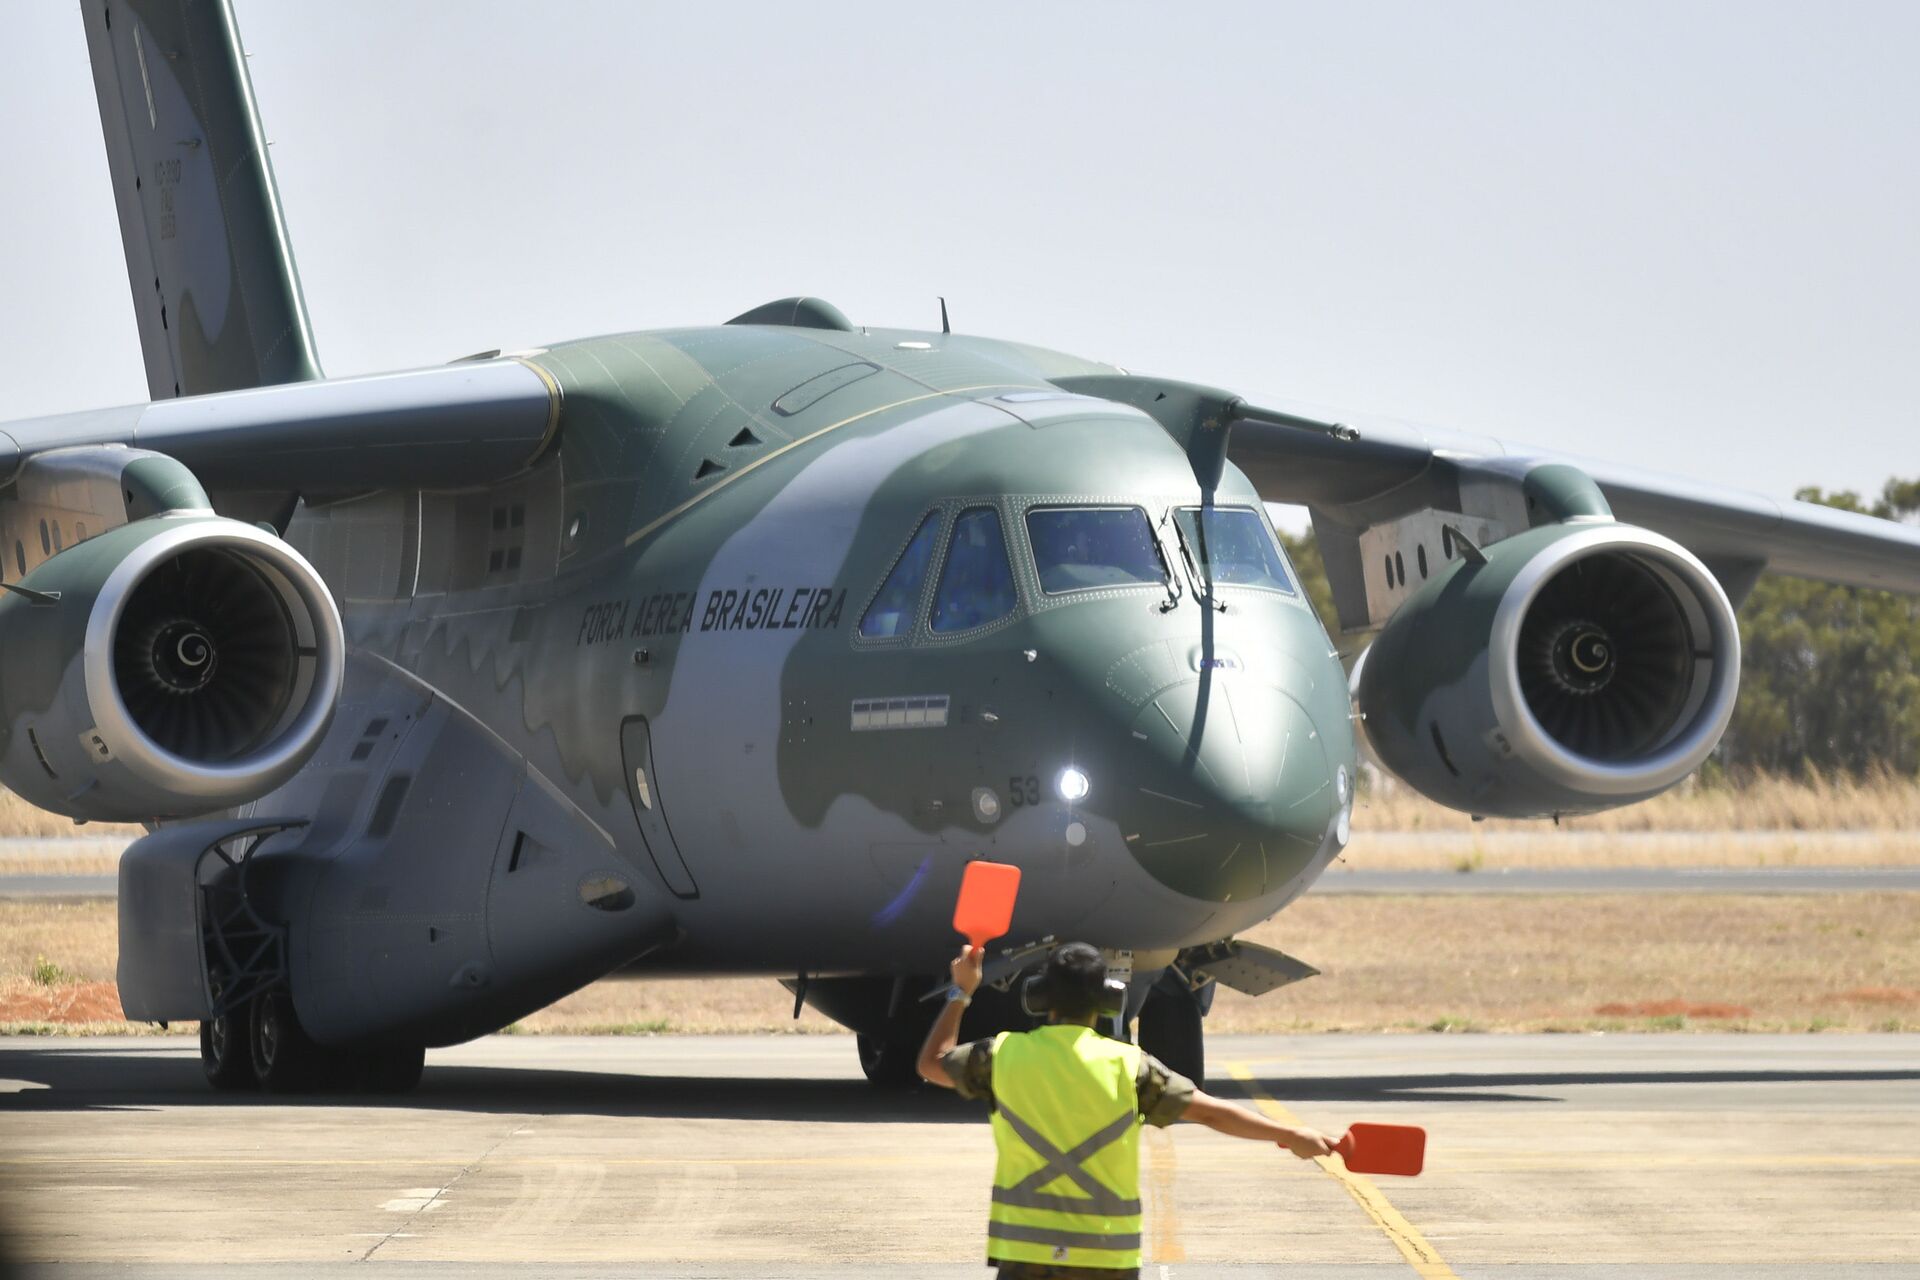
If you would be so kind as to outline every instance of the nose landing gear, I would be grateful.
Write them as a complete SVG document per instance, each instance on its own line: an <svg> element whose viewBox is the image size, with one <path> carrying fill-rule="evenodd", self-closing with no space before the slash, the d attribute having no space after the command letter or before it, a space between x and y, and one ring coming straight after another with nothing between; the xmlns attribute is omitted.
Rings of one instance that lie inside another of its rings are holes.
<svg viewBox="0 0 1920 1280"><path fill-rule="evenodd" d="M861 1068L870 1084L881 1090L905 1089L918 1082L916 1063L921 1040L893 1028L876 1034L857 1033L855 1038Z"/></svg>
<svg viewBox="0 0 1920 1280"><path fill-rule="evenodd" d="M1196 991L1179 965L1169 966L1151 988L1136 1020L1136 1043L1165 1066L1197 1084L1203 1082L1205 1060L1203 1030L1204 1013L1211 1002L1212 984L1208 983L1203 991Z"/></svg>

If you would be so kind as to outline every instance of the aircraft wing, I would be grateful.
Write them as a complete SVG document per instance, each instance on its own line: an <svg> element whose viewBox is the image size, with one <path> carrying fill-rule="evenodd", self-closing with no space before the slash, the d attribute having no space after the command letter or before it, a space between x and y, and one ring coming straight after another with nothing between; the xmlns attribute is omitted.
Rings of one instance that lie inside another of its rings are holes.
<svg viewBox="0 0 1920 1280"><path fill-rule="evenodd" d="M1334 420L1323 412L1249 401L1226 391L1150 378L1102 375L1058 380L1072 389L1137 405L1187 437L1197 465L1209 439L1224 440L1226 453L1267 500L1310 508L1345 630L1379 626L1404 594L1368 571L1394 552L1425 537L1437 545L1444 524L1477 539L1497 540L1541 520L1528 506L1527 476L1552 465L1575 468L1596 482L1616 520L1663 534L1686 547L1712 569L1736 603L1765 571L1861 587L1920 593L1920 528L1809 503L1787 500L1486 436L1424 428L1367 416Z"/></svg>
<svg viewBox="0 0 1920 1280"><path fill-rule="evenodd" d="M1301 504L1363 526L1423 509L1457 510L1460 486L1521 476L1536 466L1551 463L1572 465L1596 480L1618 519L1664 533L1708 561L1755 561L1769 571L1862 587L1920 592L1920 528L1800 501L1778 500L1751 492L1493 438L1370 422L1347 442L1261 421L1240 421L1234 427L1230 455L1270 501Z"/></svg>
<svg viewBox="0 0 1920 1280"><path fill-rule="evenodd" d="M0 485L9 484L26 458L48 451L79 446L121 445L164 453L183 463L211 490L262 490L329 494L380 488L454 489L489 483L523 471L543 452L557 426L560 395L557 383L530 362L506 358L365 377L290 383L0 424Z"/></svg>

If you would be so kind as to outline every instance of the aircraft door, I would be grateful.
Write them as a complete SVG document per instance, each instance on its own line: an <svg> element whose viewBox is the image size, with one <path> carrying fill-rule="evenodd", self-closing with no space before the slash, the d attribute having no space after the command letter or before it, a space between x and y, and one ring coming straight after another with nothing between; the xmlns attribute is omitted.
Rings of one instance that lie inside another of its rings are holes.
<svg viewBox="0 0 1920 1280"><path fill-rule="evenodd" d="M698 898L699 891L682 857L669 827L658 786L648 721L643 715L623 721L621 740L627 790L643 840L656 867L673 893L680 898Z"/></svg>

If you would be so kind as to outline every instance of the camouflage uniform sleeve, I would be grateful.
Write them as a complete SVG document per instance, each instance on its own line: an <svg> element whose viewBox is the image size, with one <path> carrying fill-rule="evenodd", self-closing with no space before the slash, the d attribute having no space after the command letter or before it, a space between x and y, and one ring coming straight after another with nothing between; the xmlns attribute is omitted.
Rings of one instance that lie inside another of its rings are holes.
<svg viewBox="0 0 1920 1280"><path fill-rule="evenodd" d="M960 1096L972 1100L982 1100L992 1103L992 1059L993 1041L979 1040L957 1046L942 1056L940 1061Z"/></svg>
<svg viewBox="0 0 1920 1280"><path fill-rule="evenodd" d="M1173 1071L1151 1056L1143 1053L1136 1079L1136 1088L1139 1112L1147 1124L1159 1127L1168 1126L1180 1119L1193 1097L1195 1086L1191 1080Z"/></svg>

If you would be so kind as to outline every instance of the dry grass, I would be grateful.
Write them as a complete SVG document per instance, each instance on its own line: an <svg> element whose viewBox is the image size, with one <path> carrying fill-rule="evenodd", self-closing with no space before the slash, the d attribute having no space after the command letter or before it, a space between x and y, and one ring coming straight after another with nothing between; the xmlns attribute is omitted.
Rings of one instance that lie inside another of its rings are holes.
<svg viewBox="0 0 1920 1280"><path fill-rule="evenodd" d="M1359 798L1346 865L1360 869L1475 871L1507 868L1654 867L1920 866L1920 781L1884 773L1859 780L1813 776L1803 780L1766 776L1707 784L1695 779L1646 803L1600 814L1552 821L1472 820L1470 816L1439 807L1391 779L1376 780Z"/></svg>
<svg viewBox="0 0 1920 1280"><path fill-rule="evenodd" d="M1900 834L1920 831L1920 779L1883 772L1858 779L1811 774L1805 779L1760 775L1707 783L1695 777L1668 792L1643 803L1595 815L1564 819L1560 830L1591 833L1652 832L1807 832L1858 831ZM1381 779L1364 789L1359 801L1355 827L1366 830L1416 832L1453 831L1539 831L1543 823L1492 819L1477 824L1470 817L1434 804L1393 779Z"/></svg>
<svg viewBox="0 0 1920 1280"><path fill-rule="evenodd" d="M1223 990L1208 1024L1213 1032L1291 1031L1920 1030L1920 894L1746 895L1742 896L1391 897L1309 896L1249 935L1317 965L1324 974L1256 1001ZM0 902L0 1032L127 1032L111 1000L115 920L113 903ZM621 979L596 983L516 1026L517 1031L546 1033L835 1032L839 1029L810 1009L793 1021L791 996L771 979L652 981Z"/></svg>
<svg viewBox="0 0 1920 1280"><path fill-rule="evenodd" d="M597 982L515 1025L515 1031L547 1034L760 1033L835 1034L845 1030L812 1009L803 1009L799 1018L793 1019L793 997L772 978L656 980L621 978Z"/></svg>
<svg viewBox="0 0 1920 1280"><path fill-rule="evenodd" d="M109 901L68 902L25 900L0 900L0 983L33 978L37 961L48 960L77 981L112 981L117 953L117 905Z"/></svg>
<svg viewBox="0 0 1920 1280"><path fill-rule="evenodd" d="M9 857L0 862L0 885L7 876L112 876L118 872L119 855L101 853L82 856L64 856L55 854Z"/></svg>
<svg viewBox="0 0 1920 1280"><path fill-rule="evenodd" d="M11 837L55 838L76 836L97 837L122 836L131 839L144 834L144 829L137 825L105 823L77 823L70 819L41 810L8 791L0 788L0 838Z"/></svg>
<svg viewBox="0 0 1920 1280"><path fill-rule="evenodd" d="M1375 831L1362 828L1367 816L1362 814L1339 869L1384 870L1421 870L1467 872L1515 868L1685 867L1690 868L1840 867L1908 867L1920 865L1920 831L1603 831L1546 825L1489 824L1469 830Z"/></svg>
<svg viewBox="0 0 1920 1280"><path fill-rule="evenodd" d="M1389 897L1307 897L1246 936L1304 958L1323 974L1257 1001L1223 990L1208 1022L1212 1031L1737 1029L1742 1030L1920 1030L1920 893L1825 895L1697 895Z"/></svg>

